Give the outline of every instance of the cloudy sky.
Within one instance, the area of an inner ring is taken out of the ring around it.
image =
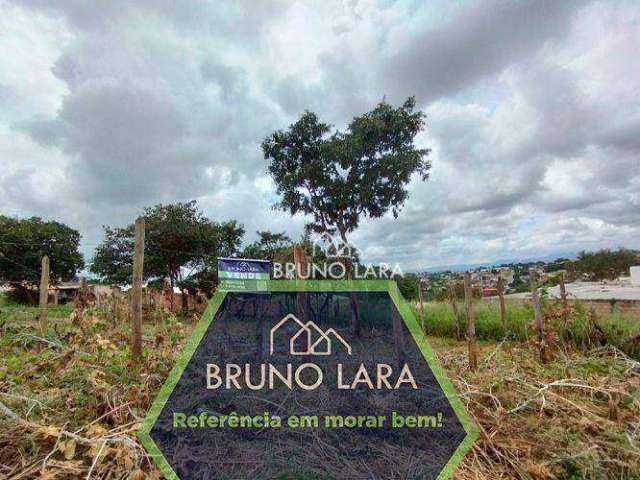
[[[306,221],[269,210],[276,197],[259,146],[265,135],[292,122],[308,108],[338,128],[385,98],[396,104],[413,94],[427,115],[427,127],[418,142],[433,149],[431,179],[410,184],[411,196],[400,216],[364,222],[353,238],[367,261],[399,261],[407,268],[535,257],[602,247],[640,247],[640,10],[638,2],[477,2],[368,0],[267,2],[74,0],[0,0],[0,213],[58,219],[82,231],[84,251],[88,258],[101,237],[101,226],[129,224],[146,204],[195,199],[212,219],[236,218],[244,224],[251,240],[256,229],[285,231],[297,239]]]

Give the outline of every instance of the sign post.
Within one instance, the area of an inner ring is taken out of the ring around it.
[[[271,262],[267,260],[236,258],[230,258],[220,257],[218,260],[218,269],[219,287],[221,291],[253,291],[258,292],[267,290],[267,282],[270,277],[270,266]]]

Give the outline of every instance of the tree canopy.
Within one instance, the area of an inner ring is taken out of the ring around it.
[[[307,226],[311,231],[333,233],[337,230],[346,242],[346,234],[356,229],[362,217],[378,218],[390,211],[396,217],[408,196],[407,185],[414,173],[426,181],[431,164],[427,159],[429,149],[417,148],[414,143],[416,135],[424,129],[424,113],[415,110],[415,100],[412,96],[397,108],[383,101],[371,111],[353,119],[344,132],[338,131],[331,133],[331,126],[320,121],[315,113],[307,111],[285,131],[279,130],[268,136],[262,144],[265,159],[269,161],[268,169],[282,198],[277,207],[294,215],[299,213],[311,215],[314,220]]]
[[[156,278],[169,280],[170,286],[192,286],[201,282],[207,283],[206,290],[210,289],[211,283],[216,281],[217,257],[234,255],[238,252],[245,229],[235,221],[217,222],[210,220],[198,209],[196,201],[184,203],[162,204],[144,208],[143,215],[145,222],[145,244],[144,279]],[[125,284],[130,283],[133,267],[134,223],[123,227],[104,227],[105,237],[102,243],[96,249],[91,271],[110,283]]]
[[[81,236],[79,232],[57,221],[45,221],[37,217],[22,219],[14,218],[0,215],[0,282],[11,282],[14,286],[34,284],[39,281],[41,270],[41,259],[46,254],[50,260],[50,278],[52,283],[70,280],[84,267],[83,257],[79,250]]]
[[[578,255],[578,259],[569,265],[569,269],[581,273],[591,276],[594,280],[615,279],[622,275],[629,275],[629,267],[640,264],[640,252],[636,250],[632,250],[623,248],[619,248],[618,250],[602,249],[595,252],[589,252],[581,251]]]
[[[291,251],[293,244],[292,240],[283,232],[277,233],[266,231],[258,231],[257,234],[259,238],[254,242],[246,246],[242,253],[242,257],[246,258],[263,259],[274,261],[283,261],[291,256]]]
[[[38,217],[22,219],[0,216],[0,280],[18,282],[38,282],[40,277],[41,259],[46,254],[50,260],[50,277],[52,281],[72,279],[84,266],[83,257],[79,250],[81,236],[79,232],[62,223],[55,221],[45,221]]]

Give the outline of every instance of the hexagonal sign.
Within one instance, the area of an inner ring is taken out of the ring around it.
[[[392,281],[283,281],[267,281],[267,292],[228,291],[216,293],[151,408],[140,431],[140,439],[165,476],[174,479],[281,479],[448,478],[478,435],[452,385],[437,362],[410,309]]]

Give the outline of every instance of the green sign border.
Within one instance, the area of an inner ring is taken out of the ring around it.
[[[454,387],[436,358],[410,307],[400,294],[395,281],[386,280],[267,280],[267,292],[317,291],[350,292],[388,292],[391,298],[456,414],[466,432],[466,436],[436,479],[445,480],[450,478],[461,461],[479,435],[479,430],[469,416]],[[170,480],[180,480],[150,436],[151,430],[186,367],[213,320],[215,314],[222,303],[227,293],[235,291],[229,290],[216,292],[183,349],[176,363],[155,399],[138,432],[138,438],[164,476]],[[238,290],[239,293],[248,293],[243,290]]]

